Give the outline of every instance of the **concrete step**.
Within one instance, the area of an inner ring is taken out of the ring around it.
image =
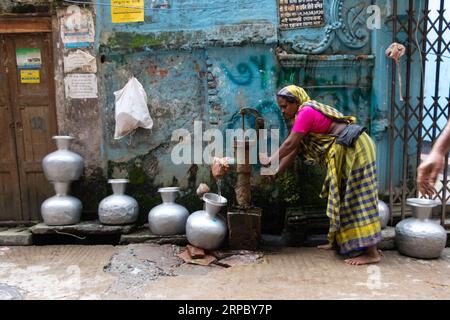
[[[14,228],[0,228],[0,246],[25,246],[32,245],[33,241],[32,240],[32,234],[27,227],[18,227]]]
[[[137,228],[136,225],[122,225],[118,226],[110,225],[103,225],[97,220],[94,221],[84,221],[79,223],[75,225],[57,226],[49,226],[44,223],[40,223],[34,226],[29,229],[34,235],[50,235],[54,234],[69,235],[100,235],[98,236],[107,235],[129,234]]]
[[[147,223],[133,232],[126,234],[122,234],[120,237],[120,244],[144,243],[163,244],[173,244],[183,246],[188,244],[188,242],[185,234],[169,236],[159,236],[151,233]]]

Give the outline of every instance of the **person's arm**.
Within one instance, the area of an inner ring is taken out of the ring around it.
[[[288,137],[283,143],[279,149],[269,158],[264,154],[260,154],[260,161],[263,166],[269,166],[276,159],[281,163],[282,159],[290,154],[295,150],[299,149],[301,142],[304,137],[311,129],[313,119],[315,110],[310,107],[305,107],[299,112],[297,116],[293,127]]]
[[[267,165],[275,161],[272,160],[279,158],[278,159],[279,162],[281,167],[281,163],[284,158],[290,155],[294,152],[294,153],[298,152],[299,147],[302,140],[304,136],[302,133],[296,132],[291,132],[287,139],[286,139],[278,150],[270,157]]]
[[[279,169],[278,167],[277,175],[281,174],[287,168],[292,164],[296,157],[298,153],[298,150],[296,149],[291,152],[291,153],[284,157],[282,159],[280,162]]]
[[[418,168],[417,184],[419,189],[421,193],[431,196],[435,193],[435,185],[438,174],[440,173],[444,166],[444,157],[446,153],[450,151],[450,120],[439,137],[436,141],[430,153]]]
[[[273,172],[271,176],[270,174],[268,177],[271,181],[275,181],[280,174],[290,166],[295,159],[298,153],[298,150],[296,149],[286,156],[282,158],[279,164],[278,168],[274,169],[277,170]]]

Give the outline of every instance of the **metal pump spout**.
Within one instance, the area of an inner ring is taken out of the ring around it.
[[[242,116],[242,129],[245,130],[244,117],[246,114],[249,115],[253,115],[255,118],[255,130],[258,132],[259,129],[264,129],[264,125],[265,125],[264,119],[261,115],[256,109],[247,107],[243,107],[240,109],[240,113]]]

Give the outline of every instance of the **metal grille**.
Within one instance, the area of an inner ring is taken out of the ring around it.
[[[403,81],[402,100],[401,102],[397,74],[397,63],[392,63],[390,102],[391,106],[390,123],[390,162],[389,166],[390,174],[389,189],[391,210],[396,204],[401,206],[401,218],[405,218],[405,206],[407,197],[419,196],[416,186],[416,169],[422,158],[426,154],[445,126],[448,118],[450,106],[449,82],[442,83],[444,79],[450,79],[450,75],[444,70],[450,63],[450,2],[442,0],[408,1],[407,6],[405,0],[393,0],[392,19],[393,41],[405,45],[406,53],[400,65]],[[448,156],[447,154],[443,173],[439,179],[436,198],[442,202],[441,223],[445,225],[445,215],[450,196],[450,189],[448,185]]]

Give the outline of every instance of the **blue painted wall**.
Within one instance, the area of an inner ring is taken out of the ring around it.
[[[158,8],[152,9],[152,0],[145,0],[145,21],[136,23],[126,23],[112,24],[110,17],[110,7],[106,6],[96,5],[97,16],[101,17],[98,26],[102,28],[102,31],[108,31],[137,32],[142,33],[160,31],[202,30],[235,24],[246,24],[250,28],[256,28],[256,23],[262,23],[277,24],[277,8],[276,1],[268,0],[252,1],[254,0],[230,0],[226,1],[196,0],[169,0],[170,8]]]

